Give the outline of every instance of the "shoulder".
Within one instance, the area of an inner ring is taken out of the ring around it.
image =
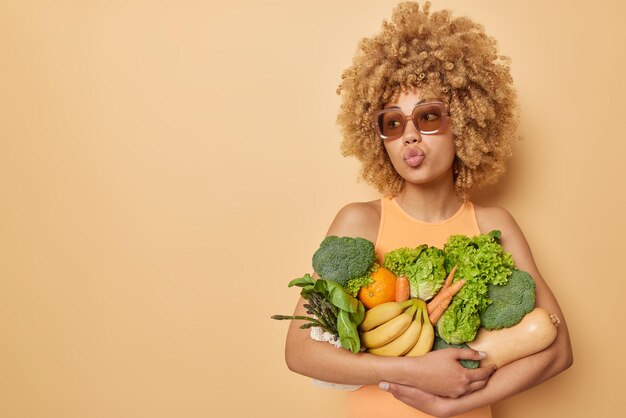
[[[521,229],[516,221],[509,211],[501,207],[490,207],[474,205],[478,225],[481,233],[487,233],[493,230],[499,230],[502,234],[500,242],[504,249],[512,254],[516,262],[521,269],[532,270],[536,270],[530,248],[526,239]]]
[[[495,207],[481,206],[474,204],[475,213],[479,228],[482,233],[487,233],[495,229],[503,231],[503,229],[507,230],[513,228],[519,228],[513,216],[505,209],[501,207]]]
[[[381,210],[381,204],[380,200],[365,202],[357,202],[351,203],[341,208],[335,217],[326,235],[362,237],[375,243],[378,233]]]

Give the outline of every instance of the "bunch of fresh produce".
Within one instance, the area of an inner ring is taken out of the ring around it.
[[[534,279],[526,272],[514,269],[505,285],[489,285],[488,290],[488,297],[491,302],[480,315],[481,326],[475,339],[466,344],[473,349],[486,352],[487,356],[481,363],[490,364],[494,363],[499,367],[547,348],[556,338],[559,321],[557,316],[535,306],[536,297]]]
[[[321,279],[316,280],[307,273],[304,277],[291,281],[288,286],[297,286],[302,288],[301,293],[302,298],[308,301],[304,306],[313,317],[299,316],[273,315],[271,319],[284,320],[290,320],[294,319],[308,321],[299,328],[307,329],[313,327],[318,327],[331,335],[329,342],[339,341],[342,347],[355,353],[360,351],[360,339],[356,327],[363,321],[365,309],[362,303],[350,295],[337,283],[329,280]]]
[[[548,347],[556,337],[559,320],[557,316],[535,306],[535,283],[531,276],[526,272],[514,269],[505,285],[488,285],[488,298],[490,303],[480,315],[481,325],[475,339],[466,343],[452,344],[437,336],[432,350],[437,350],[451,347],[464,348],[471,348],[488,354],[481,362],[470,360],[460,360],[463,366],[469,368],[475,368],[482,364],[495,364],[500,367],[518,359],[534,354]]]
[[[398,296],[396,302],[388,302],[377,305],[366,311],[364,319],[360,326],[362,344],[369,353],[386,356],[420,356],[430,351],[433,345],[435,334],[432,324],[436,323],[449,304],[452,298],[464,286],[464,281],[460,280],[453,284],[456,268],[453,268],[448,276],[439,287],[439,291],[433,299],[427,304],[424,300],[417,298],[408,298],[409,291],[408,286],[403,293],[398,287]],[[397,283],[401,283],[400,276]],[[406,253],[407,248],[401,251]],[[412,282],[407,280],[407,284]]]
[[[556,338],[559,319],[555,314],[550,314],[544,309],[537,307],[523,317],[519,323],[511,327],[491,331],[484,328],[480,329],[475,340],[467,343],[470,348],[487,353],[486,357],[481,361],[481,365],[490,364],[495,364],[500,367],[519,359],[539,352],[550,346]]]
[[[308,303],[304,305],[311,317],[301,316],[273,315],[271,319],[286,320],[307,320],[300,328],[311,328],[313,338],[318,340],[322,339],[334,344],[338,341],[341,347],[356,353],[361,350],[360,339],[357,328],[364,318],[365,306],[355,296],[362,287],[372,283],[372,274],[378,267],[373,243],[363,238],[328,236],[321,243],[312,260],[313,268],[320,278],[316,280],[308,274],[289,283],[289,287],[298,286],[302,288],[301,295]],[[320,338],[319,333],[328,335],[328,338]]]
[[[410,296],[414,298],[418,298],[426,301],[432,298],[442,286],[447,273],[444,264],[445,259],[444,254],[441,250],[435,247],[429,247],[426,245],[421,245],[413,249],[405,247],[394,250],[384,255],[383,267],[387,268],[399,277],[406,277],[409,283],[410,289]]]
[[[389,302],[381,304],[367,311],[364,320],[359,327],[362,332],[361,337],[362,344],[370,353],[383,356],[419,356],[425,354],[431,350],[434,339],[434,329],[428,317],[426,304],[421,299],[411,299],[403,302]]]
[[[458,276],[463,278],[466,282],[464,288],[452,301],[437,324],[438,335],[450,344],[461,344],[473,340],[481,324],[480,315],[489,305],[488,290],[488,285],[505,285],[515,265],[510,254],[506,253],[499,243],[500,231],[493,231],[488,234],[479,235],[471,238],[463,235],[454,235],[450,237],[444,246],[446,268],[450,268],[454,265],[458,265]]]
[[[311,328],[313,339],[328,341],[353,352],[365,350],[370,353],[385,356],[419,356],[434,350],[452,347],[469,347],[489,354],[480,364],[495,363],[499,366],[545,349],[556,337],[558,318],[535,306],[535,284],[530,274],[516,269],[512,257],[499,245],[500,231],[493,231],[487,234],[470,237],[462,235],[451,236],[442,249],[423,245],[413,248],[399,248],[384,255],[382,265],[377,265],[373,242],[360,238],[328,236],[321,243],[312,260],[313,268],[320,278],[316,280],[308,274],[288,284],[302,288],[301,295],[308,302],[304,305],[309,316],[294,316],[274,315],[273,319],[295,319],[307,321],[300,328]],[[477,361],[461,361],[465,367],[478,367]],[[319,338],[321,332],[329,338]]]

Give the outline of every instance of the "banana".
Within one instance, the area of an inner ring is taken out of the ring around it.
[[[378,348],[392,341],[405,332],[412,322],[414,314],[417,308],[416,304],[412,302],[412,306],[407,309],[403,313],[371,330],[363,333],[361,336],[361,343],[367,348]]]
[[[430,322],[428,315],[428,311],[426,306],[424,302],[420,300],[419,302],[422,306],[422,313],[423,323],[421,332],[419,338],[416,343],[411,350],[406,353],[405,356],[420,356],[425,354],[429,352],[432,348],[434,341],[434,330],[433,326]]]
[[[360,325],[361,331],[365,332],[387,322],[401,314],[405,309],[409,307],[415,302],[411,300],[403,302],[387,302],[376,306],[366,311],[364,319]]]
[[[422,315],[422,307],[418,304],[415,318],[405,332],[392,341],[380,347],[367,349],[370,353],[383,356],[401,356],[410,350],[417,342],[420,336],[422,325],[423,316]]]

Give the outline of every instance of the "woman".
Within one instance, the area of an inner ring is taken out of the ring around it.
[[[485,34],[482,27],[466,18],[453,18],[448,10],[430,14],[430,4],[402,3],[394,11],[391,22],[384,22],[381,34],[363,40],[351,66],[344,73],[338,91],[342,96],[342,107],[338,119],[343,135],[343,155],[355,155],[362,162],[362,177],[380,191],[384,197],[375,201],[350,204],[341,209],[328,230],[328,235],[362,237],[374,242],[378,257],[395,248],[427,244],[441,247],[451,234],[475,235],[496,229],[502,232],[501,245],[512,255],[517,267],[530,273],[536,282],[537,305],[557,314],[561,319],[556,340],[548,349],[495,370],[495,365],[472,370],[461,367],[458,359],[480,360],[485,354],[468,349],[449,349],[432,352],[420,358],[380,357],[365,353],[356,354],[314,341],[293,322],[290,327],[286,347],[286,360],[290,370],[321,380],[366,386],[348,395],[348,417],[413,417],[436,416],[491,417],[490,404],[530,388],[563,371],[572,364],[572,353],[564,317],[554,296],[538,271],[523,233],[506,209],[475,206],[466,198],[473,188],[494,182],[504,170],[504,164],[510,153],[510,140],[516,129],[516,100],[507,60],[498,55],[495,41]],[[295,310],[296,315],[305,314],[301,299]]]

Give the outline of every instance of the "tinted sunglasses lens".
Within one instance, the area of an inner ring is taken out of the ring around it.
[[[393,139],[398,138],[402,136],[404,131],[404,124],[405,120],[404,116],[401,112],[397,111],[389,111],[385,112],[381,112],[378,116],[376,120],[379,133],[388,139]]]
[[[424,104],[414,109],[413,118],[414,123],[422,133],[428,133],[435,132],[441,129],[444,118],[444,108],[439,104]]]

